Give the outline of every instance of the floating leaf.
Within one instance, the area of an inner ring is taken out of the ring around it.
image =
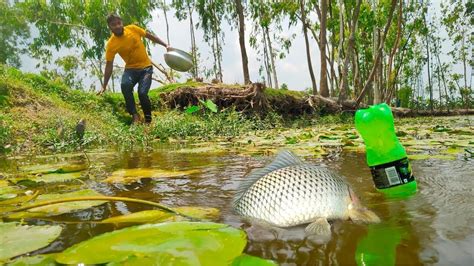
[[[334,135],[320,135],[319,138],[319,140],[336,140],[341,138],[340,136]]]
[[[445,154],[456,155],[461,153],[465,150],[463,148],[457,147],[453,146],[455,147],[450,147],[447,149],[443,151],[441,152]]]
[[[474,135],[474,131],[465,130],[457,129],[455,130],[453,130],[449,131],[449,134],[464,135],[472,136]]]
[[[177,216],[171,213],[158,210],[149,210],[147,211],[142,211],[126,215],[118,216],[109,218],[102,221],[104,223],[152,223],[168,221],[177,221],[181,220],[181,216]],[[219,217],[220,212],[217,208],[211,208],[186,206],[184,207],[179,207],[172,209],[178,212],[198,219],[210,219]]]
[[[435,125],[437,126],[433,127],[433,131],[436,132],[446,132],[451,131],[451,129],[447,127],[440,125]]]
[[[42,254],[44,255],[39,255],[28,257],[22,257],[18,258],[13,261],[8,263],[8,266],[38,266],[54,266],[58,265],[55,260],[55,258],[56,254]]]
[[[80,171],[87,169],[87,165],[83,164],[67,164],[61,163],[63,164],[57,164],[53,165],[49,164],[44,164],[25,167],[20,168],[20,170],[24,172],[28,172],[30,174],[38,174],[59,173],[68,173]]]
[[[286,141],[285,140],[285,144],[295,144],[299,142],[297,137],[285,137]]]
[[[12,223],[0,223],[0,261],[4,260],[29,252],[33,251],[48,245],[58,237],[62,230],[61,226],[54,225],[54,226],[47,225],[43,226],[36,226],[20,225],[14,222]]]
[[[148,210],[146,211],[142,211],[130,214],[112,217],[103,220],[102,223],[153,223],[165,221],[168,218],[172,217],[174,214],[171,213],[158,210]]]
[[[9,182],[6,180],[0,180],[0,188],[8,187],[9,186]]]
[[[82,177],[82,172],[73,172],[69,173],[57,173],[43,174],[32,176],[25,177],[16,179],[16,182],[23,182],[26,180],[28,180],[36,182],[53,183],[62,182],[67,182]]]
[[[1,201],[0,202],[0,207],[6,205],[17,206],[18,204],[22,204],[31,200],[35,197],[34,193],[31,191],[24,191],[16,197],[14,198]]]
[[[452,155],[436,154],[411,154],[413,155],[408,155],[408,158],[412,160],[421,160],[432,159],[451,160],[455,160],[456,158],[457,157]]]
[[[346,134],[345,137],[349,139],[358,139],[358,135],[353,134],[349,133],[350,134]]]
[[[53,216],[77,211],[93,207],[100,205],[107,201],[76,201],[72,202],[59,203],[31,209],[25,212],[13,213],[7,217],[14,219],[30,217],[36,217]],[[30,204],[35,204],[52,200],[66,199],[71,198],[90,196],[101,196],[103,195],[91,189],[82,190],[68,193],[60,194],[45,194],[41,195],[33,202]]]
[[[224,224],[187,222],[177,222],[175,223],[148,224],[126,228],[101,235],[73,246],[58,255],[56,259],[58,263],[69,264],[97,264],[111,262],[121,263],[127,260],[142,259],[146,258],[147,265],[153,261],[162,265],[227,265],[242,252],[246,244],[246,236],[243,231]]]
[[[189,175],[201,172],[200,170],[196,170],[176,171],[155,169],[145,168],[137,168],[135,169],[124,169],[113,172],[111,176],[110,176],[103,181],[113,183],[131,183],[136,181],[142,178],[158,178],[175,177]]]
[[[8,183],[2,183],[5,185],[1,185],[0,188],[0,201],[1,201],[14,198],[18,195],[17,194],[21,193],[21,191],[19,187],[15,186],[9,186]]]
[[[397,131],[396,134],[396,136],[401,137],[407,136],[409,134],[405,132],[400,130],[401,131]]]
[[[273,266],[278,265],[277,263],[271,260],[267,260],[257,257],[245,254],[243,254],[238,257],[232,262],[231,266]]]
[[[200,154],[207,153],[205,154],[218,153],[222,153],[226,152],[226,151],[209,143],[209,146],[190,148],[185,148],[175,151],[175,153],[192,154]]]

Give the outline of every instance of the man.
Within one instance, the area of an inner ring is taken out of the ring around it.
[[[144,115],[145,123],[151,123],[152,119],[151,110],[151,104],[148,95],[152,79],[153,67],[141,38],[144,37],[169,49],[169,45],[156,36],[137,26],[133,25],[124,26],[120,16],[112,14],[107,17],[108,26],[113,34],[109,39],[106,46],[106,64],[104,74],[104,80],[101,89],[98,94],[100,95],[104,93],[112,73],[114,57],[118,53],[126,63],[124,72],[122,76],[121,85],[121,90],[125,100],[127,112],[131,114],[133,119],[132,123],[136,123],[140,121],[140,117],[137,112],[135,102],[133,95],[133,88],[138,82],[138,94]]]

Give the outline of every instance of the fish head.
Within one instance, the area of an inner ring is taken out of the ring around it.
[[[347,208],[348,212],[348,215],[351,220],[356,222],[371,223],[376,223],[380,222],[380,218],[372,211],[363,206],[359,198],[358,197],[350,187],[348,187],[350,201]]]

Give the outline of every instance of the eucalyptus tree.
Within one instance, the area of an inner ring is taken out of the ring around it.
[[[355,43],[357,26],[361,3],[362,5],[362,0],[358,0],[352,14],[352,19],[348,22],[350,26],[350,34],[345,54],[345,58],[342,66],[340,86],[339,89],[339,101],[343,101],[346,100],[349,89],[348,73],[349,65],[350,61],[353,56],[353,52],[355,48]],[[339,37],[342,43],[343,37],[343,32],[341,32]],[[344,24],[342,21],[342,16],[340,17],[341,23],[342,28]],[[342,52],[343,46],[341,43],[340,47]],[[341,14],[343,13],[341,9]]]
[[[22,47],[27,45],[25,40],[30,37],[29,27],[22,11],[15,5],[10,4],[9,1],[0,1],[0,63],[18,67],[20,66],[20,61],[19,54],[24,50]]]
[[[429,39],[431,38],[430,36],[429,23],[426,18],[428,14],[428,6],[427,6],[423,8],[424,12],[423,13],[423,20],[425,28],[424,29],[422,33],[424,37],[425,41],[426,56],[427,66],[428,89],[429,93],[430,100],[429,101],[429,105],[432,112],[434,110],[433,103],[433,89],[432,82],[431,69],[431,65],[430,60],[431,62],[430,44]]]
[[[362,90],[356,100],[356,103],[358,106],[366,94],[369,88],[371,87],[374,80],[376,71],[379,70],[379,75],[383,75],[380,71],[380,61],[382,57],[382,54],[385,43],[386,37],[391,25],[393,17],[394,12],[396,8],[398,0],[391,0],[391,2],[386,6],[387,10],[386,19],[383,33],[379,37],[377,48],[374,52],[375,59],[374,59],[370,73],[367,78],[366,82]]]
[[[246,45],[245,34],[245,30],[246,26],[245,23],[245,19],[247,8],[247,1],[238,0],[234,0],[228,3],[227,7],[228,17],[228,21],[232,28],[236,27],[238,30],[239,42],[242,64],[242,68],[244,80],[244,84],[251,84],[248,65],[248,58]]]
[[[471,0],[455,0],[440,4],[441,5],[443,16],[442,23],[445,27],[452,42],[452,48],[448,53],[452,57],[454,65],[460,62],[463,69],[462,73],[464,84],[460,88],[460,94],[466,108],[469,104],[472,91],[472,84],[468,84],[467,70],[467,66],[469,63],[468,54],[469,56],[469,49],[474,46],[473,29],[472,20],[474,6]]]
[[[191,43],[191,53],[193,62],[193,66],[190,71],[194,79],[199,78],[199,54],[198,49],[196,44],[195,25],[193,20],[193,16],[196,6],[195,0],[172,0],[172,6],[175,10],[175,16],[181,21],[189,18],[189,27]]]
[[[200,18],[200,23],[197,24],[203,29],[204,35],[204,40],[211,46],[212,54],[214,58],[213,73],[216,79],[222,82],[223,77],[222,62],[222,51],[224,43],[224,33],[221,28],[222,21],[226,15],[226,9],[227,1],[223,0],[196,0],[196,8]]]
[[[248,66],[248,58],[246,49],[245,34],[245,24],[244,7],[241,0],[235,0],[235,8],[238,19],[239,37],[239,41],[242,60],[242,64],[244,79],[244,83],[247,84],[251,83],[250,78]]]
[[[249,3],[249,8],[251,17],[253,21],[253,25],[249,41],[251,47],[257,50],[257,51],[263,58],[262,60],[257,58],[258,61],[263,61],[263,67],[260,67],[259,71],[261,75],[264,69],[266,78],[264,78],[266,85],[273,88],[272,80],[273,80],[271,72],[272,72],[272,67],[269,54],[269,50],[266,36],[265,31],[265,27],[268,27],[271,22],[270,7],[270,3],[264,1],[258,0],[250,0]]]
[[[308,32],[312,32],[314,23],[311,19],[311,12],[313,9],[313,5],[312,1],[300,0],[296,1],[292,0],[286,0],[282,1],[279,1],[274,4],[273,7],[274,12],[283,15],[289,15],[289,27],[296,25],[300,21],[302,28],[302,30],[305,42],[305,47],[307,63],[311,81],[312,85],[312,94],[314,95],[318,94],[316,79],[314,73],[312,61],[311,56],[311,47]]]
[[[328,8],[328,0],[320,0],[321,9],[320,12],[320,46],[319,44],[320,52],[321,63],[320,74],[320,95],[324,97],[329,97],[329,91],[327,81],[327,68],[326,53],[326,49],[327,39],[326,39]]]

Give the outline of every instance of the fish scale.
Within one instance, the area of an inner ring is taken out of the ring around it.
[[[235,204],[236,211],[241,215],[269,221],[269,222],[278,226],[290,226],[310,222],[319,217],[345,217],[344,213],[350,197],[348,187],[342,179],[323,168],[306,164],[283,167],[264,176],[255,182],[242,196]]]

